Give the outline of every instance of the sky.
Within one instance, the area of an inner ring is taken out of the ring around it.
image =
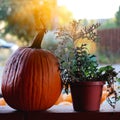
[[[106,19],[115,17],[115,13],[119,10],[120,2],[120,0],[57,0],[59,6],[63,5],[65,6],[72,12],[75,19]]]

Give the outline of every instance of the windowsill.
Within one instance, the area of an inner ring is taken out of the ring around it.
[[[0,109],[0,120],[69,120],[67,119],[72,120],[86,120],[90,119],[94,120],[98,119],[96,120],[120,120],[120,107],[114,110],[112,108],[110,109],[105,108],[101,108],[99,112],[75,112],[73,109],[72,105],[57,105],[59,106],[55,105],[49,109],[45,111],[41,111],[27,112],[18,111],[8,106],[1,106]]]

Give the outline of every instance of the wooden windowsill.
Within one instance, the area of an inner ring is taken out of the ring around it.
[[[13,109],[10,107],[6,105],[7,106],[0,106],[0,120],[69,120],[67,119],[72,120],[120,120],[120,111],[119,109],[115,110],[111,109],[100,109],[100,111],[98,112],[75,112],[73,109],[72,105],[59,105],[55,105],[49,109],[45,111],[41,111],[27,112],[20,111]]]

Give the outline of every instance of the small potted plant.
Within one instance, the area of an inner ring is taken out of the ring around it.
[[[109,65],[100,67],[98,63],[96,55],[92,53],[90,53],[88,48],[87,47],[87,43],[82,43],[78,46],[75,44],[77,40],[86,40],[86,39],[90,41],[95,42],[99,39],[98,38],[96,31],[97,27],[98,29],[99,24],[94,24],[89,27],[82,27],[80,23],[80,21],[73,21],[69,26],[62,28],[59,29],[57,33],[58,33],[58,38],[61,40],[55,52],[59,59],[60,63],[61,77],[65,88],[65,92],[68,93],[70,89],[72,95],[73,105],[74,110],[77,111],[98,111],[100,106],[100,101],[102,93],[102,88],[105,83],[107,85],[109,94],[108,93],[107,100],[108,102],[114,109],[116,101],[118,101],[119,98],[116,89],[115,84],[118,79],[117,76],[118,74],[112,66],[113,65]]]

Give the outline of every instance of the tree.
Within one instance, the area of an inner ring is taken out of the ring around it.
[[[0,20],[5,20],[7,24],[5,27],[5,31],[4,34],[8,33],[8,32],[12,34],[16,35],[20,38],[19,39],[27,41],[28,44],[30,40],[31,40],[37,31],[39,31],[42,26],[42,22],[43,22],[47,29],[53,29],[57,26],[54,24],[58,24],[59,20],[57,20],[58,16],[60,15],[64,22],[65,21],[66,21],[64,17],[62,17],[63,14],[61,15],[58,9],[56,0],[9,0],[11,1],[5,0],[0,0]],[[71,18],[70,14],[69,15],[67,15],[68,11],[66,10],[63,16],[67,16],[69,17],[66,18],[70,20]]]
[[[119,5],[119,10],[117,11],[115,15],[116,20],[116,24],[119,28],[120,26],[120,7]]]
[[[115,22],[115,18],[109,18],[111,19],[106,19],[101,25],[99,28],[100,29],[110,29],[118,27],[117,26]]]

